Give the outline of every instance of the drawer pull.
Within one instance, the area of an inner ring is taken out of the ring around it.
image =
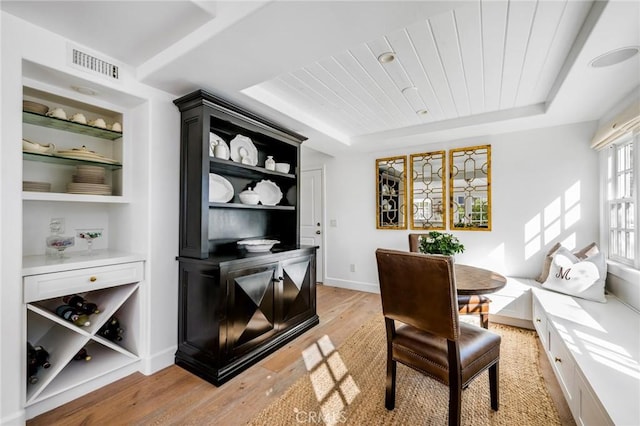
[[[95,276],[91,276],[89,279],[90,282],[94,282],[97,281],[97,277]]]
[[[561,358],[557,357],[555,357],[554,361],[558,363],[561,363],[562,362]]]

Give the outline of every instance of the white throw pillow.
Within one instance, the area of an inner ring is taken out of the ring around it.
[[[561,247],[554,253],[553,258],[547,279],[542,285],[543,288],[585,299],[605,303],[606,299],[604,293],[606,274],[606,261],[603,253],[600,252],[583,260],[580,259],[564,247]]]

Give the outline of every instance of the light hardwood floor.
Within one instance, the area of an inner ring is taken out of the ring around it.
[[[85,396],[28,421],[26,426],[53,425],[178,425],[190,424],[199,425],[241,425],[246,423],[279,397],[300,377],[307,372],[300,352],[327,334],[336,348],[363,323],[373,316],[382,314],[379,295],[319,285],[317,304],[320,324],[220,387],[216,387],[177,366],[173,365],[149,376],[136,373]],[[540,350],[544,376],[549,384],[551,395],[559,409],[563,424],[574,424],[543,351]]]

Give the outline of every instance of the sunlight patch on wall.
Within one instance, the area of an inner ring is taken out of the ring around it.
[[[543,221],[544,229],[544,244],[547,244],[555,238],[560,235],[561,229],[560,223],[561,215],[561,199],[562,198],[558,197],[548,205],[544,209],[544,223]]]
[[[554,222],[545,228],[544,233],[544,240],[545,244],[548,244],[555,239],[560,236],[562,230],[560,221],[559,220],[555,222]]]
[[[525,256],[525,260],[529,258],[539,251],[542,248],[540,235],[541,231],[541,214],[536,214],[533,218],[526,223],[524,229]]]
[[[525,238],[525,242],[535,238],[539,236],[541,229],[540,218],[540,214],[536,214],[533,218],[526,223],[524,229]]]
[[[580,200],[580,182],[578,181],[567,190],[564,195],[565,213],[564,222],[565,220],[565,228],[569,228],[571,226],[575,224],[579,221],[581,217]]]
[[[354,401],[360,390],[348,370],[341,357],[329,337],[326,335],[302,351],[302,356],[306,367],[310,374],[311,383],[317,400],[321,406],[321,413],[305,413],[307,416],[314,414],[314,418],[321,419],[326,425],[333,425],[344,419],[344,409]]]
[[[575,232],[566,236],[564,234],[581,221],[581,186],[580,181],[577,181],[566,189],[563,194],[552,201],[540,212],[536,213],[531,219],[524,224],[524,259],[527,260],[541,251],[543,247],[548,246],[562,237],[561,244],[569,249],[575,248],[576,244],[576,237]]]
[[[577,244],[576,241],[576,236],[575,232],[573,233],[572,233],[563,240],[560,242],[562,246],[570,250],[571,250],[575,249]]]
[[[525,256],[525,259],[528,259],[537,253],[541,248],[541,239],[539,235],[536,235],[532,240],[525,244],[524,252]]]

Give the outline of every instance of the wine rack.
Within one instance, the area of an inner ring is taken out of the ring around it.
[[[139,361],[139,284],[142,279],[143,262],[131,262],[88,268],[82,268],[25,276],[24,280],[27,321],[27,340],[33,345],[39,345],[48,351],[51,368],[39,369],[36,383],[26,385],[26,403],[28,407],[82,385],[96,380],[103,376]],[[90,326],[79,326],[58,316],[55,312],[57,307],[64,304],[63,295],[77,294],[98,305],[100,313],[90,315]],[[113,341],[98,335],[99,329],[115,315],[125,330],[120,341]],[[83,346],[91,357],[89,361],[72,359]]]

